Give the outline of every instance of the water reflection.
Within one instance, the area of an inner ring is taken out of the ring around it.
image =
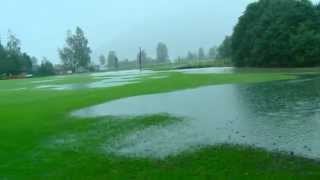
[[[60,84],[50,84],[40,85],[35,88],[40,89],[61,90],[73,90],[97,88],[104,88],[120,86],[131,84],[133,84],[141,82],[143,78],[149,77],[152,78],[158,78],[160,79],[168,77],[166,76],[156,75],[156,72],[152,71],[148,71],[148,70],[140,72],[139,70],[129,70],[127,71],[119,71],[100,73],[96,73],[89,75],[95,80],[94,82],[82,83]]]
[[[171,155],[175,155],[184,151],[215,144],[226,143],[247,144],[272,150],[287,151],[313,158],[320,158],[320,88],[320,79],[309,79],[301,81],[290,81],[243,85],[231,85],[213,86],[170,93],[132,97],[87,108],[73,113],[74,116],[87,117],[93,117],[109,115],[116,116],[137,116],[150,114],[167,113],[179,117],[183,117],[185,121],[165,126],[148,128],[131,134],[112,144],[105,144],[104,147],[106,151],[122,155],[131,156],[161,158]]]
[[[216,74],[229,73],[233,73],[235,69],[232,67],[211,67],[207,68],[197,68],[185,69],[175,70],[176,72],[180,72],[190,74]]]

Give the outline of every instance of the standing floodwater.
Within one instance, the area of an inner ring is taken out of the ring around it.
[[[161,158],[195,148],[222,143],[248,144],[272,150],[286,151],[314,158],[320,158],[320,79],[299,80],[243,85],[227,85],[203,87],[197,89],[127,98],[87,108],[73,113],[74,116],[87,117],[93,117],[110,115],[115,116],[121,116],[126,115],[133,116],[164,113],[168,113],[173,116],[184,118],[184,121],[165,126],[153,127],[132,133],[111,145],[107,144],[104,146],[106,150],[120,155]]]

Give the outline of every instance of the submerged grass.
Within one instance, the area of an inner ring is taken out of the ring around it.
[[[68,115],[71,111],[88,106],[126,97],[165,92],[216,84],[239,83],[254,83],[278,80],[293,79],[297,76],[280,73],[265,73],[215,74],[200,74],[164,73],[169,77],[164,79],[150,79],[146,78],[140,83],[118,87],[95,89],[87,89],[64,91],[40,90],[32,89],[17,91],[8,90],[8,88],[23,88],[36,79],[5,81],[0,81],[0,179],[135,179],[204,179],[216,177],[224,178],[261,176],[273,178],[282,178],[319,176],[320,163],[312,160],[275,153],[266,152],[262,150],[245,147],[227,145],[207,148],[195,153],[187,153],[163,160],[135,159],[115,156],[101,152],[97,145],[102,142],[107,142],[120,135],[151,126],[166,123],[172,123],[178,120],[167,115],[157,115],[145,117],[126,118],[108,117],[96,119],[76,119]],[[62,82],[90,82],[91,78],[87,75],[67,76]],[[68,134],[76,139],[65,139],[61,145],[52,143],[52,139],[66,138]],[[51,149],[48,144],[55,146]]]

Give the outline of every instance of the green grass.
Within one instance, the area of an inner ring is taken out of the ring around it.
[[[15,91],[9,90],[26,86],[30,88],[35,87],[29,83],[35,79],[21,80],[12,80],[0,81],[0,178],[17,179],[145,179],[209,179],[215,177],[225,178],[250,177],[255,176],[275,178],[303,178],[313,176],[319,176],[320,163],[315,161],[297,157],[292,157],[284,154],[272,153],[247,147],[225,145],[207,148],[194,153],[186,153],[163,160],[136,159],[121,157],[105,154],[98,149],[101,142],[112,142],[115,137],[150,126],[174,123],[180,120],[165,114],[142,117],[125,118],[109,117],[90,119],[76,119],[68,115],[71,111],[92,105],[121,98],[146,94],[166,92],[217,84],[238,83],[254,83],[278,80],[293,79],[297,76],[280,73],[242,73],[238,74],[194,75],[175,73],[166,73],[169,77],[165,79],[150,79],[146,78],[140,83],[117,87],[97,89],[86,89],[71,91],[57,91],[29,89],[21,91]],[[87,74],[82,75],[69,76],[58,83],[85,82],[94,81]],[[54,145],[52,139],[66,138],[66,143]],[[76,137],[76,142],[68,143],[67,138],[70,134]],[[43,80],[49,79],[53,77],[36,79]]]

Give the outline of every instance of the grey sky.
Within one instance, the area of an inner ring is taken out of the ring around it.
[[[39,58],[46,56],[52,61],[56,63],[60,62],[58,58],[57,49],[63,46],[67,30],[70,29],[74,30],[77,25],[83,28],[89,40],[93,52],[93,58],[95,58],[101,53],[107,54],[108,50],[115,50],[121,59],[126,58],[133,59],[136,55],[139,46],[144,47],[149,55],[154,56],[156,44],[160,41],[164,42],[168,45],[170,52],[172,58],[185,55],[189,49],[195,51],[200,47],[208,48],[221,42],[225,36],[231,33],[234,26],[250,0],[152,0],[56,0],[52,1],[46,0],[30,0],[26,1],[16,0],[1,0],[1,4],[0,15],[2,18],[0,25],[0,33],[2,40],[6,39],[8,28],[21,39],[24,51]]]

